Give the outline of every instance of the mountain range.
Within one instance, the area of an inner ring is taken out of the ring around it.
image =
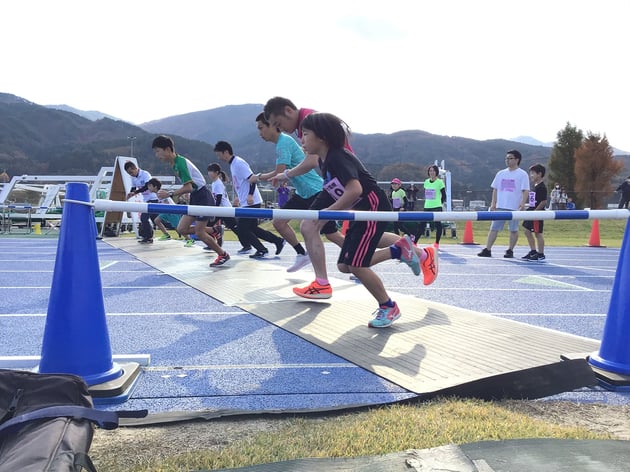
[[[255,172],[274,168],[274,146],[261,140],[256,129],[255,118],[262,109],[264,104],[232,105],[154,120],[137,126],[96,111],[85,112],[65,105],[42,106],[11,94],[0,93],[0,171],[5,168],[10,175],[37,174],[60,175],[95,175],[102,166],[112,166],[116,156],[134,154],[142,167],[158,175],[168,175],[171,171],[152,154],[151,143],[156,134],[169,134],[174,138],[177,152],[189,157],[202,171],[216,159],[212,148],[217,140],[229,140],[237,154],[248,160]],[[537,162],[547,164],[552,149],[546,143],[518,142],[527,138],[480,140],[450,136],[441,136],[418,130],[407,130],[389,134],[352,134],[351,142],[355,152],[378,180],[387,181],[394,177],[407,181],[425,181],[427,165],[444,162],[452,177],[453,198],[483,199],[497,170],[504,166],[505,151],[516,147],[524,155],[521,167],[526,168]]]

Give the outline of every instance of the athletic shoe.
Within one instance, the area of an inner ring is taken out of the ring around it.
[[[531,251],[520,259],[525,260],[532,260],[531,257],[538,254],[536,250],[529,250]]]
[[[171,238],[171,236],[169,235],[162,235],[159,239],[158,237],[158,241],[163,241],[172,239]]]
[[[480,257],[492,257],[492,255],[490,250],[486,248],[484,248],[481,252],[477,254]]]
[[[412,270],[415,276],[420,274],[420,265],[418,256],[415,252],[413,243],[411,239],[408,235],[405,235],[393,244],[399,248],[401,252],[400,261],[406,263]]]
[[[532,255],[526,260],[528,261],[532,261],[534,262],[539,260],[539,256],[538,253],[536,253]]]
[[[223,255],[218,255],[214,262],[210,263],[209,266],[212,267],[221,266],[225,264],[226,262],[230,260],[230,255],[226,252],[225,251]]]
[[[195,241],[192,239],[187,239],[184,245],[187,248],[193,247],[195,245]]]
[[[514,255],[512,250],[508,249],[505,253],[503,257],[506,258],[514,258]]]
[[[439,257],[438,252],[435,248],[431,247],[422,248],[426,255],[425,259],[421,263],[423,275],[423,281],[424,285],[429,285],[433,283],[436,279],[438,275],[439,263]]]
[[[249,256],[250,258],[257,259],[261,259],[265,257],[268,253],[268,251],[256,251],[255,253]]]
[[[141,239],[143,240],[139,240],[138,243],[143,244],[151,244],[153,243],[153,239]]]
[[[375,328],[385,328],[391,326],[393,322],[400,318],[401,314],[399,308],[395,302],[393,307],[381,306],[375,313],[375,318],[368,323],[368,327]]]
[[[240,255],[247,254],[253,249],[250,247],[244,247],[237,251],[237,254],[242,254]]]
[[[546,259],[545,254],[541,253],[537,253],[537,259],[535,259],[539,262],[544,262]]]
[[[295,260],[294,264],[288,268],[287,268],[286,272],[295,272],[306,266],[311,263],[310,258],[307,254],[297,254]]]
[[[281,238],[276,244],[275,242],[276,249],[276,253],[274,254],[278,255],[281,253],[284,247],[286,241],[285,240]]]
[[[317,281],[313,281],[310,285],[302,288],[295,287],[293,290],[294,294],[305,298],[312,299],[327,299],[332,297],[332,288],[330,284],[326,285],[320,285]]]
[[[210,248],[212,247],[206,246],[202,249],[205,251],[214,251],[214,249]]]

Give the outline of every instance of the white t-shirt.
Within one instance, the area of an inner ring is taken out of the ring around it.
[[[497,172],[497,173],[491,185],[492,188],[497,190],[497,209],[517,210],[523,200],[523,191],[529,192],[530,186],[528,173],[519,167],[512,171],[507,168]]]
[[[240,202],[240,206],[243,207],[248,206],[247,198],[249,194],[250,185],[247,179],[253,174],[252,170],[247,162],[238,156],[234,156],[230,164],[230,168],[232,179],[234,189]],[[253,197],[253,201],[252,205],[262,204],[262,197],[257,186],[256,185]]]
[[[221,194],[221,200],[220,207],[232,207],[229,197],[227,194],[225,185],[221,179],[217,178],[216,180],[212,182],[211,189],[216,201],[216,197]]]

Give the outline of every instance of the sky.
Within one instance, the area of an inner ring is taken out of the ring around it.
[[[630,98],[627,60],[629,4],[624,0],[531,0],[525,3],[508,0],[378,0],[319,0],[313,3],[296,0],[177,0],[24,0],[0,2],[2,58],[0,90],[42,105],[64,104],[83,110],[96,110],[136,124],[166,117],[230,105],[261,103],[276,95],[290,98],[297,106],[335,113],[357,133],[388,133],[415,128],[435,134],[479,139],[510,138],[525,135],[550,143],[568,122],[585,132],[607,137],[611,146],[630,151]]]

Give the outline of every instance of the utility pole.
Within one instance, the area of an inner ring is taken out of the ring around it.
[[[138,138],[135,136],[129,136],[126,138],[130,140],[130,157],[134,157],[134,141]]]

